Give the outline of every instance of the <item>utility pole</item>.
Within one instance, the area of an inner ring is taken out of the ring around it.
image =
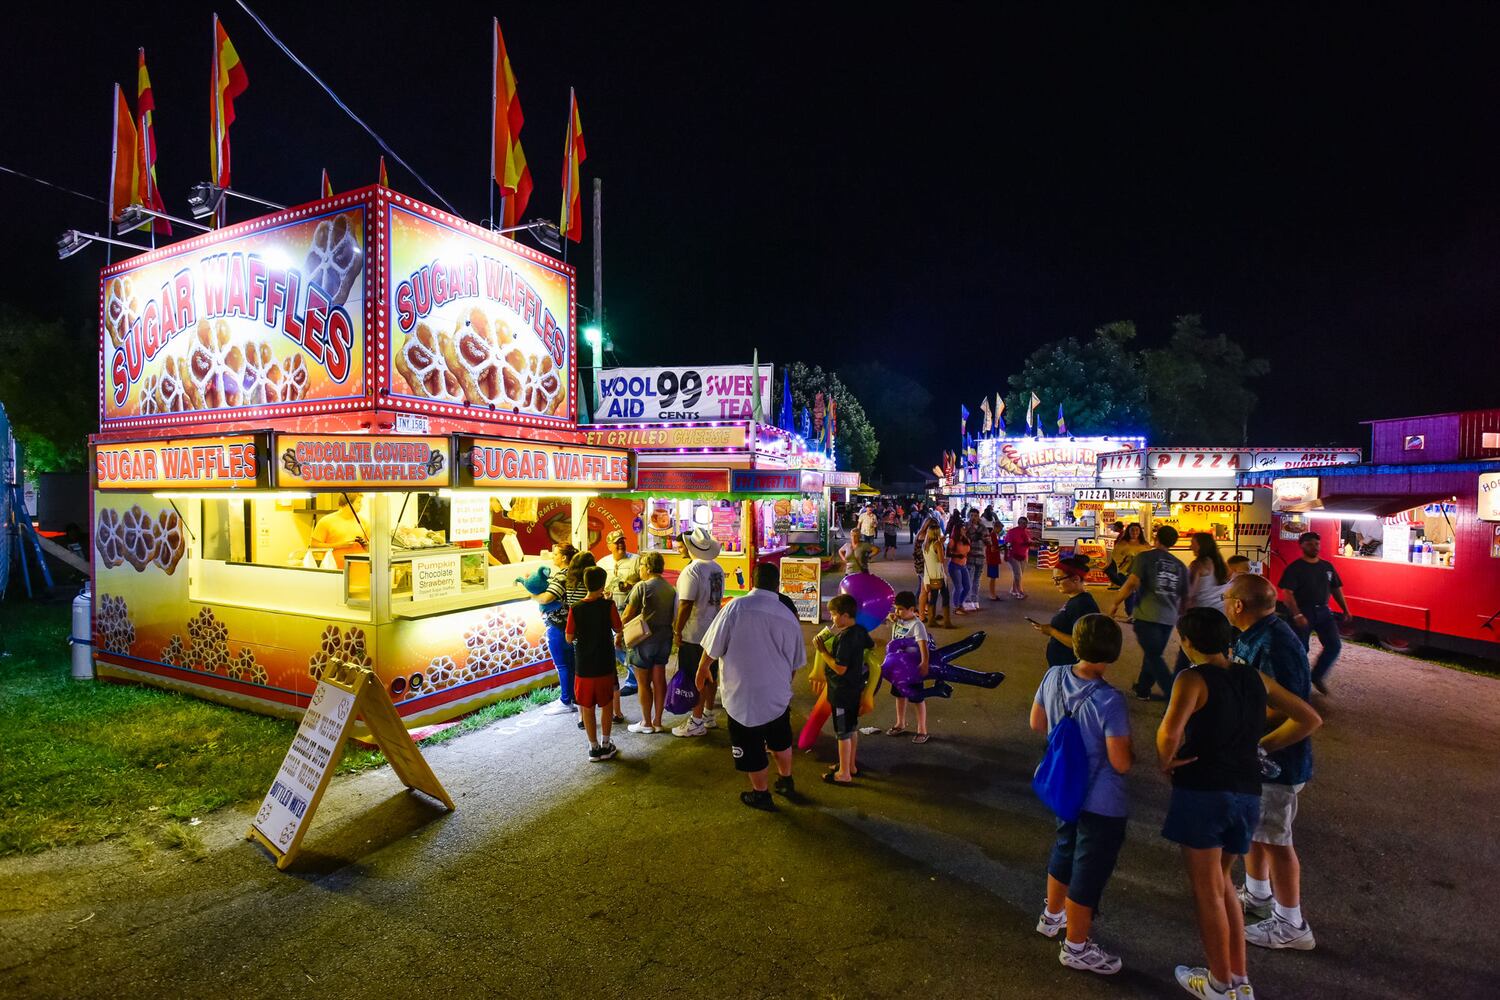
[[[593,320],[603,331],[604,327],[602,279],[602,180],[596,176],[594,180],[593,203],[593,230],[592,234],[593,254]],[[601,364],[603,358],[594,358],[596,367]]]

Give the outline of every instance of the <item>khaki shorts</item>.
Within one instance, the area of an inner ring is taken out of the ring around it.
[[[1264,783],[1262,787],[1260,820],[1251,838],[1256,843],[1278,846],[1293,846],[1293,825],[1298,809],[1298,794],[1306,783],[1291,785]]]

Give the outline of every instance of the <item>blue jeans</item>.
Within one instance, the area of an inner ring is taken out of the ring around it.
[[[558,675],[560,688],[559,699],[565,705],[574,704],[574,647],[566,641],[566,635],[563,629],[548,625],[546,632],[547,644]]]
[[[953,606],[960,608],[968,601],[971,584],[966,562],[961,562],[950,560],[947,565],[948,572],[951,583],[951,597]]]
[[[1312,666],[1311,679],[1314,683],[1320,683],[1329,671],[1341,652],[1342,642],[1337,621],[1328,607],[1324,605],[1302,610],[1307,622],[1306,628],[1293,627],[1305,650],[1309,650],[1311,636],[1315,631],[1320,641],[1321,651]]]
[[[1163,655],[1172,633],[1172,626],[1168,624],[1144,621],[1137,619],[1132,626],[1143,653],[1141,672],[1134,686],[1135,693],[1141,696],[1149,695],[1153,685],[1160,686],[1163,693],[1170,694],[1173,680]]]

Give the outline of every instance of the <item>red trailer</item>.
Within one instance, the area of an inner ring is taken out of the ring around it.
[[[1296,538],[1306,530],[1321,534],[1323,556],[1335,563],[1354,619],[1345,629],[1352,634],[1372,633],[1391,649],[1428,646],[1500,659],[1500,408],[1408,418],[1367,421],[1372,430],[1371,463],[1312,469],[1247,472],[1240,477],[1242,484],[1272,486],[1274,518],[1270,576],[1275,581],[1289,562],[1301,557]]]

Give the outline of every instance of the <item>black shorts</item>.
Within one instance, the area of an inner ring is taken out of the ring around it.
[[[683,642],[679,644],[678,657],[678,670],[687,669],[695,678],[705,650],[701,644]],[[710,670],[713,680],[717,683],[719,676],[719,662],[715,660],[711,662]]]
[[[858,687],[848,686],[836,689],[830,686],[828,696],[835,737],[840,741],[850,739],[857,731],[860,704],[863,692],[863,682]]]
[[[754,772],[767,769],[769,761],[767,751],[780,752],[791,749],[793,739],[789,708],[780,716],[760,726],[744,726],[729,715],[728,720],[729,736],[736,769],[742,772]]]

